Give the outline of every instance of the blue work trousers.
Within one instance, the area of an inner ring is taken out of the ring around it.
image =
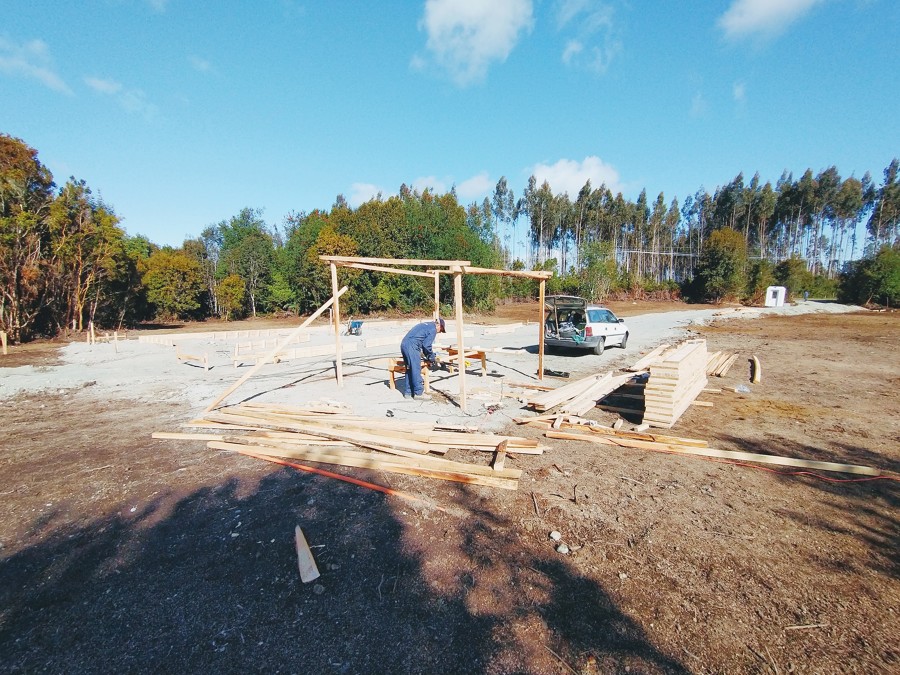
[[[403,357],[406,370],[405,377],[407,388],[407,394],[414,396],[418,396],[424,393],[424,382],[421,373],[421,365],[422,353],[420,345],[413,341],[402,340],[401,345],[401,353]]]

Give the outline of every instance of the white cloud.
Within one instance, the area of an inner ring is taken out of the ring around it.
[[[613,60],[623,49],[622,42],[617,38],[613,6],[602,0],[557,0],[555,14],[558,31],[572,35],[566,40],[561,59],[566,66],[583,68],[601,74],[605,73]]]
[[[772,36],[781,33],[792,23],[807,13],[816,5],[825,0],[734,0],[727,11],[718,19],[717,24],[724,32],[727,38],[738,38],[753,34]]]
[[[33,40],[20,45],[0,37],[0,72],[8,75],[28,78],[36,80],[50,89],[62,93],[72,95],[72,91],[59,75],[55,72],[47,45],[42,40]]]
[[[562,60],[564,64],[568,65],[572,64],[577,57],[584,51],[584,46],[579,40],[570,40],[566,45],[562,56]]]
[[[99,94],[112,97],[120,107],[130,113],[137,114],[150,122],[158,116],[158,108],[147,100],[146,94],[142,90],[135,88],[127,89],[120,83],[114,80],[92,77],[85,77],[84,81],[90,88]]]
[[[461,202],[467,203],[476,200],[480,200],[493,190],[494,186],[491,182],[487,172],[481,172],[462,182],[457,186],[457,194]]]
[[[115,94],[122,90],[122,85],[116,81],[90,77],[85,77],[84,80],[87,85],[96,92],[109,95]]]
[[[368,183],[352,183],[350,195],[347,198],[348,204],[353,208],[357,208],[362,204],[375,198],[383,193],[382,189],[376,185]]]
[[[603,183],[614,194],[624,190],[617,170],[604,162],[597,156],[588,156],[582,162],[566,159],[562,159],[551,165],[541,163],[534,166],[530,172],[535,178],[539,187],[546,180],[555,194],[567,193],[574,200],[583,186],[589,179],[593,188],[597,188]]]
[[[169,0],[146,0],[151,9],[158,13],[165,13]]]
[[[446,182],[441,180],[434,176],[424,176],[422,177],[418,177],[412,181],[411,187],[415,190],[421,193],[427,190],[434,194],[443,194],[447,192]]]
[[[188,56],[188,59],[190,64],[195,71],[202,73],[207,73],[212,71],[212,64],[207,60],[195,55]]]
[[[708,109],[708,105],[706,100],[702,93],[698,92],[693,95],[691,102],[690,115],[693,118],[703,117],[706,113]]]
[[[732,90],[733,98],[737,103],[741,104],[745,103],[746,99],[746,85],[742,82],[737,82],[733,84]]]
[[[425,29],[428,37],[426,47],[439,66],[447,71],[457,85],[464,86],[484,79],[491,63],[505,61],[518,42],[522,33],[530,31],[534,24],[532,0],[426,0],[424,14],[419,26]],[[421,57],[416,56],[410,64],[419,70],[423,64]]]

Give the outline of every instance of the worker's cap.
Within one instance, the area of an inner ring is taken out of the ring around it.
[[[438,320],[439,328],[439,332],[443,333],[447,333],[446,332],[445,322],[443,318],[439,318]]]

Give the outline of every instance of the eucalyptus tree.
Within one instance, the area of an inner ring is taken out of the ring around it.
[[[671,202],[668,209],[663,219],[663,230],[668,243],[669,259],[667,268],[664,275],[664,280],[671,280],[676,277],[676,243],[680,221],[681,219],[678,200],[676,196]]]
[[[35,323],[50,301],[48,278],[45,273],[44,256],[48,239],[48,219],[53,197],[54,184],[52,173],[38,160],[37,151],[19,139],[0,133],[0,326],[15,343],[30,338]]]
[[[93,196],[90,189],[83,180],[70,179],[62,189],[50,208],[49,224],[51,245],[49,258],[53,267],[52,276],[57,281],[58,301],[64,305],[64,323],[73,322],[77,330],[82,330],[85,320],[92,321],[103,296],[105,284],[117,275],[119,258],[124,257],[125,232],[118,226],[119,220],[109,207]]]
[[[266,302],[265,292],[274,272],[274,241],[272,233],[262,218],[262,210],[245,208],[227,221],[223,221],[217,226],[222,237],[219,271],[219,275],[223,278],[229,274],[239,274],[246,282],[246,290],[251,316],[256,316],[258,308]]]
[[[845,257],[845,244],[844,239],[849,228],[852,236],[865,208],[863,182],[852,176],[844,180],[835,198],[833,209],[833,220],[831,249],[828,272],[833,277],[839,270],[840,264]],[[852,250],[849,258],[853,258]]]
[[[544,181],[539,188],[536,184],[536,178],[532,175],[529,179],[523,196],[526,212],[530,222],[530,240],[537,252],[537,264],[542,264],[545,260],[548,247],[549,231],[553,224],[551,214],[554,198],[552,190],[548,182]]]
[[[498,181],[493,194],[491,204],[493,215],[497,222],[503,223],[512,228],[511,236],[508,230],[503,238],[507,243],[507,249],[510,253],[506,261],[507,267],[515,257],[515,227],[518,216],[517,202],[513,191],[508,185],[506,177],[502,176]]]
[[[591,182],[589,178],[579,191],[579,193],[573,206],[574,228],[574,235],[575,267],[578,268],[585,224],[592,207],[591,201],[594,192],[591,187]]]
[[[772,227],[776,204],[777,196],[770,182],[767,181],[756,193],[754,197],[754,217],[756,229],[756,243],[758,247],[760,256],[764,259],[768,259],[768,235]]]
[[[649,252],[646,251],[646,245],[642,247],[642,255],[648,259],[644,266],[644,275],[657,282],[661,281],[662,267],[661,262],[661,244],[663,224],[666,212],[666,208],[664,195],[661,191],[656,198],[649,220]]]
[[[815,271],[821,271],[825,267],[822,262],[822,256],[827,253],[827,239],[824,234],[826,222],[833,224],[836,218],[835,207],[842,180],[835,165],[821,171],[816,177],[816,183],[812,249],[810,253]]]
[[[871,214],[867,224],[867,229],[871,244],[870,248],[873,252],[878,250],[883,244],[893,245],[900,241],[900,160],[894,158],[884,170],[882,185],[876,189],[872,189],[870,193],[871,205]]]

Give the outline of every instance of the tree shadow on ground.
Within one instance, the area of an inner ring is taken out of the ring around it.
[[[900,482],[895,478],[900,472],[900,462],[864,447],[850,444],[840,444],[838,451],[826,451],[816,446],[781,440],[777,454],[783,456],[872,467],[895,476],[872,479],[866,476],[843,473],[799,469],[792,467],[778,467],[779,471],[787,475],[778,476],[781,481],[799,482],[833,498],[814,514],[804,510],[791,511],[784,513],[798,522],[816,527],[824,531],[850,536],[862,540],[873,555],[863,561],[870,570],[900,579],[900,520],[897,515],[900,511]],[[764,454],[773,454],[771,444],[764,441],[755,442],[731,436],[722,436],[743,451]]]
[[[488,508],[477,508],[480,492],[462,489],[457,492],[466,519],[431,509],[414,512],[407,503],[353,486],[283,469],[253,480],[235,479],[185,494],[162,495],[142,509],[33,534],[37,542],[9,553],[0,564],[0,672],[191,672],[414,673],[563,672],[593,657],[605,673],[630,663],[639,672],[688,672],[680,663],[660,653],[599,585],[581,575],[561,556],[552,558],[517,541],[511,527]],[[296,524],[302,527],[323,575],[313,584],[300,583],[292,535]]]

